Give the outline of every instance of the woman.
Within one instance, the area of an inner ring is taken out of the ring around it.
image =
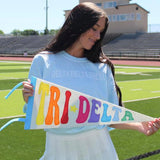
[[[58,34],[42,52],[34,57],[29,74],[29,77],[34,76],[63,86],[110,102],[122,106],[120,89],[116,84],[114,80],[114,67],[107,57],[103,53],[101,47],[101,43],[108,27],[108,19],[105,12],[92,3],[86,2],[78,5],[72,10]],[[46,129],[46,146],[44,156],[40,159],[55,160],[107,160],[105,159],[114,160],[119,160],[108,132],[107,126],[84,126],[86,127],[63,129]],[[160,120],[156,119],[154,122],[123,124],[111,125],[111,127],[123,129],[132,129],[137,130],[147,135],[150,135],[157,131],[160,127]],[[30,81],[22,83],[24,87],[23,92],[24,99],[27,104],[28,101],[28,97],[33,95],[33,89]]]

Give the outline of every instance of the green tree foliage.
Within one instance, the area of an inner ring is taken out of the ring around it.
[[[59,30],[57,29],[58,30],[52,29],[50,31],[49,29],[49,34],[54,35],[56,35],[57,34]]]
[[[0,35],[3,35],[4,33],[1,29],[0,31]]]
[[[17,29],[15,29],[10,33],[13,34],[15,36],[21,35],[21,31]]]
[[[39,35],[38,31],[36,31],[32,29],[27,29],[23,31],[22,30],[21,35],[27,36],[30,35]]]
[[[45,35],[49,34],[49,30],[47,29],[44,30],[44,35]]]
[[[39,32],[41,31],[36,31],[32,29],[27,29],[23,31],[17,30],[19,29],[14,29],[11,33],[12,35],[17,36],[22,35],[22,36],[37,35],[43,35],[47,34],[52,35],[56,35],[59,30],[60,29],[55,29],[47,30],[47,33],[46,30]]]

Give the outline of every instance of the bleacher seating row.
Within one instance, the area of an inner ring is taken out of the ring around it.
[[[103,41],[103,51],[107,56],[112,57],[136,57],[151,58],[160,59],[160,33],[138,33],[132,34],[134,33],[126,34],[122,34],[116,33],[118,34],[106,34]],[[23,55],[26,51],[29,55],[33,55],[46,46],[53,37],[52,35],[44,35],[42,36],[0,36],[0,55]]]
[[[160,33],[137,33],[133,34],[129,33],[131,34],[124,34],[115,39],[109,43],[103,46],[103,49],[104,53],[110,57],[134,57],[153,58],[157,59],[158,57],[160,60]]]
[[[26,51],[29,54],[34,54],[38,51],[45,47],[49,42],[52,38],[54,36],[48,35],[45,35],[41,36],[6,36],[1,36],[0,39],[0,54],[6,54],[23,55]]]

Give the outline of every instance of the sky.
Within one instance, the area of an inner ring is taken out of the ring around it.
[[[26,29],[32,29],[40,31],[44,30],[46,26],[46,9],[45,11],[46,4],[46,0],[0,0],[0,30],[1,30],[6,34],[10,33],[15,29],[22,31]],[[69,10],[71,9],[79,3],[79,0],[48,0],[48,29],[59,29],[62,25],[63,24],[65,19],[64,16],[64,10]],[[150,12],[148,15],[148,24],[160,24],[160,14],[159,8],[160,4],[160,0],[133,0],[129,3],[137,3],[145,9]]]

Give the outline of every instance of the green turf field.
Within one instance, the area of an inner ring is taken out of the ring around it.
[[[116,66],[116,79],[122,91],[123,95],[123,99],[125,107],[150,116],[156,117],[160,117],[160,111],[159,107],[160,103],[160,67],[120,66]],[[45,141],[45,134],[43,130],[32,130],[27,131],[23,129],[24,125],[22,122],[15,122],[1,132],[0,133],[0,143],[1,141],[0,150],[0,159],[7,160],[34,160],[38,159],[42,155],[44,151]],[[1,126],[10,119],[3,119],[6,117],[24,115],[23,110],[22,112],[24,103],[23,101],[21,88],[16,90],[6,101],[4,97],[9,93],[10,89],[20,82],[27,79],[28,73],[30,67],[30,63],[6,62],[0,62],[0,118],[0,126]],[[112,139],[119,156],[120,160],[122,160],[141,154],[155,150],[160,149],[159,140],[160,135],[160,131],[154,135],[149,137],[135,131],[121,130],[112,130],[111,135]],[[145,159],[149,160],[160,160],[160,154],[158,154]]]

